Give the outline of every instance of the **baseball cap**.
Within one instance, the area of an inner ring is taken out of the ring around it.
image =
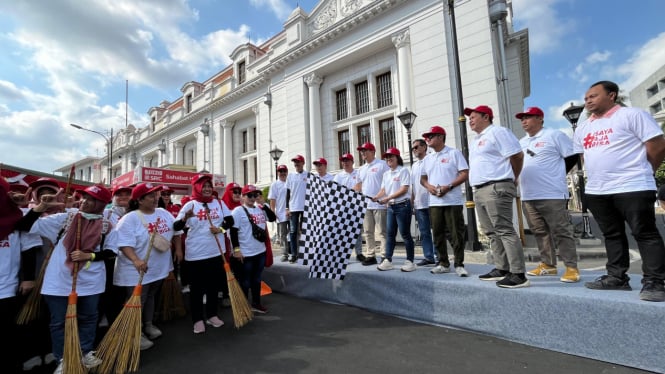
[[[518,119],[522,119],[525,116],[537,116],[544,117],[544,113],[543,112],[540,108],[536,107],[528,107],[524,112],[518,113],[514,116]]]
[[[288,172],[288,168],[287,166],[282,164],[277,167],[277,171],[279,172],[280,171],[284,171]]]
[[[297,154],[299,155],[297,155],[290,160],[293,162],[305,162],[305,160],[304,156]]]
[[[376,150],[375,146],[371,143],[369,142],[367,142],[362,145],[358,147],[357,146],[357,150],[367,150],[374,151]]]
[[[446,134],[446,130],[439,126],[432,126],[429,131],[422,134],[423,138],[433,134],[441,134],[445,136]]]
[[[469,116],[472,112],[476,112],[489,115],[491,121],[492,118],[493,120],[493,112],[491,108],[485,105],[481,105],[474,108],[465,108],[464,111],[465,116]]]
[[[126,191],[131,192],[133,187],[127,186],[117,185],[119,186],[115,186],[112,191],[112,195],[114,196],[118,193],[122,191]]]
[[[148,194],[157,191],[159,191],[164,187],[160,185],[154,185],[151,183],[141,183],[136,185],[132,191],[131,200],[137,200]]]
[[[350,160],[353,161],[354,159],[353,155],[349,153],[345,153],[340,157],[340,161],[346,160]]]
[[[389,148],[384,154],[383,152],[382,158],[384,158],[388,155],[393,155],[401,157],[400,152],[397,148]]]
[[[327,165],[327,160],[324,158],[318,158],[320,159],[316,159],[313,163],[314,165],[319,164]]]
[[[247,185],[245,185],[242,189],[241,194],[244,195],[254,192],[258,192],[261,193],[261,191],[256,188],[256,186],[249,184]]]
[[[208,180],[212,181],[212,176],[209,174],[198,174],[192,178],[191,183],[193,185],[197,184],[199,182],[204,179],[210,179]]]
[[[60,187],[58,181],[52,178],[46,177],[42,177],[38,179],[29,184],[31,188],[35,189],[42,186],[51,186],[55,188],[57,191]]]
[[[77,192],[88,195],[104,203],[109,203],[112,199],[112,194],[108,189],[103,186],[99,185],[94,185],[86,188],[82,190],[80,189],[75,191]]]

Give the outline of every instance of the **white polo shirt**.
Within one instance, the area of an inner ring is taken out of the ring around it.
[[[469,163],[470,161],[469,176],[469,181],[472,186],[476,186],[488,182],[515,178],[510,162],[508,158],[522,151],[518,140],[512,132],[506,128],[491,124],[480,133],[476,135],[470,144]]]
[[[362,194],[368,197],[368,201],[367,209],[386,209],[385,205],[380,204],[372,201],[369,198],[376,196],[381,188],[383,175],[389,168],[385,161],[375,158],[372,162],[364,165],[359,169],[359,179],[362,184]]]
[[[638,108],[621,107],[616,105],[601,118],[591,117],[577,127],[574,137],[574,149],[576,153],[583,153],[587,175],[586,193],[600,195],[639,191],[656,191],[656,186],[652,167],[647,158],[645,142],[657,136],[663,136],[663,132],[650,114]]]
[[[351,173],[349,173],[343,170],[336,174],[333,179],[334,182],[347,187],[351,189],[359,182],[359,174],[357,169],[353,169]]]
[[[268,195],[269,200],[275,199],[275,213],[277,217],[277,222],[279,223],[287,221],[286,214],[286,181],[276,180],[271,185]]]
[[[415,160],[411,168],[412,190],[414,198],[413,203],[414,209],[427,209],[429,206],[429,193],[420,183],[421,172],[423,164],[423,160],[419,160]]]
[[[409,170],[402,166],[398,166],[393,170],[389,169],[384,173],[381,186],[384,190],[386,196],[392,195],[405,185],[408,188],[406,193],[395,198],[393,203],[397,203],[402,202],[411,198],[410,188],[411,184],[411,180]]]
[[[295,172],[289,173],[287,177],[286,184],[287,189],[290,190],[290,194],[289,207],[290,212],[300,212],[304,211],[305,198],[307,179],[310,172],[304,170],[299,173]]]
[[[519,183],[522,200],[561,199],[569,199],[569,192],[567,186],[565,164],[564,159],[574,154],[571,139],[561,131],[544,128],[533,136],[527,135],[520,140],[520,144],[524,153],[523,167],[519,179]]]
[[[190,261],[196,261],[215,257],[221,255],[215,236],[210,231],[210,224],[207,218],[203,203],[195,200],[191,200],[183,206],[175,220],[182,220],[187,212],[193,210],[194,216],[187,219],[186,224],[189,229],[185,242],[186,247],[185,256],[185,260]],[[220,227],[224,221],[224,217],[231,216],[231,212],[225,204],[214,198],[208,205],[210,219],[215,227]],[[224,236],[223,234],[216,234],[223,251],[226,251]]]
[[[316,175],[323,180],[323,181],[328,182],[332,181],[334,177],[332,174],[328,173],[327,172],[324,176]]]
[[[252,226],[249,220],[249,216],[253,220],[255,224],[264,229],[266,229],[266,222],[267,220],[263,210],[261,208],[255,207],[249,208],[243,205],[237,207],[231,212],[234,219],[234,227],[238,229],[238,239],[240,248],[242,255],[248,257],[257,255],[266,251],[265,243],[260,242],[253,237],[252,232]],[[243,208],[247,209],[247,214]]]
[[[427,175],[428,182],[435,186],[448,186],[455,180],[460,172],[470,169],[461,151],[445,145],[441,151],[428,154],[423,161],[423,167],[421,171],[421,175]],[[428,193],[430,206],[446,206],[463,205],[464,201],[462,193],[462,186],[456,186],[452,190],[440,197]]]
[[[41,246],[43,241],[39,235],[15,231],[3,239],[0,239],[0,299],[15,297],[17,294],[19,283],[19,274],[21,263],[21,252],[25,251],[31,248]]]

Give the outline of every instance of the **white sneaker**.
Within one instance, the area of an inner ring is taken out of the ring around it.
[[[466,277],[468,276],[468,272],[466,270],[463,266],[458,266],[454,268],[458,276],[462,277]]]
[[[109,325],[109,323],[106,315],[103,315],[98,324],[98,327],[108,327]]]
[[[42,366],[42,358],[39,356],[34,356],[28,360],[23,363],[23,371],[29,371],[33,369],[38,366]]]
[[[450,268],[439,264],[431,270],[430,269],[430,273],[435,274],[439,274],[448,273],[450,272]]]
[[[54,353],[49,353],[44,356],[44,361],[43,361],[45,365],[49,365],[57,360],[53,354]]]
[[[94,355],[95,351],[90,351],[84,356],[83,356],[82,361],[83,365],[88,369],[91,369],[98,366],[102,363],[102,362],[103,361]]]
[[[160,330],[152,324],[151,323],[149,324],[145,324],[144,331],[148,339],[153,340],[161,336],[162,335],[162,331]]]
[[[417,268],[417,266],[412,262],[408,260],[406,260],[404,264],[401,268],[401,271],[404,272],[411,272],[416,270]]]
[[[392,263],[391,261],[387,259],[383,259],[383,261],[377,267],[378,270],[383,271],[391,270],[394,268]]]
[[[141,334],[140,347],[140,349],[141,351],[146,350],[154,346],[154,343],[147,338],[144,334]]]
[[[184,285],[186,286],[182,287],[181,291],[184,295],[184,293],[189,293],[190,291],[190,286],[188,285]]]
[[[204,305],[205,304],[207,303],[207,296],[204,294],[202,300]]]
[[[63,362],[62,358],[59,362],[59,363],[53,374],[63,374]]]

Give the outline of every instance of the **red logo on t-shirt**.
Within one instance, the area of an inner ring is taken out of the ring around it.
[[[486,144],[486,140],[482,139],[483,140],[479,140],[477,144],[478,147],[484,146]]]
[[[609,145],[610,143],[608,135],[613,133],[613,128],[598,130],[592,133],[588,133],[584,138],[583,148],[588,149],[593,148],[599,146]]]
[[[9,240],[5,239],[1,240],[0,241],[0,248],[6,248],[10,247],[10,245]]]
[[[446,163],[446,164],[450,162],[450,158],[443,158],[439,161],[442,163]]]
[[[147,228],[149,233],[153,233],[156,229],[158,233],[163,234],[169,231],[170,229],[168,225],[165,220],[164,220],[159,217],[157,217],[156,221],[153,223],[149,223]]]
[[[546,142],[542,141],[538,142],[536,142],[534,146],[536,148],[541,148],[546,146]]]

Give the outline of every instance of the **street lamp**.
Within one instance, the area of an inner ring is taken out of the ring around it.
[[[275,170],[276,180],[278,177],[277,169],[278,165],[278,161],[283,153],[283,151],[275,146],[269,153],[274,161],[275,165]]]
[[[88,129],[73,123],[70,123],[70,127],[71,126],[77,129],[86,131],[94,133],[99,135],[103,137],[107,144],[108,153],[107,151],[108,159],[108,184],[111,185],[112,171],[112,165],[113,149],[111,141],[113,139],[113,129],[111,128],[110,132],[111,140],[107,136],[100,132],[94,130]]]
[[[411,150],[412,139],[411,136],[411,129],[415,120],[417,116],[416,114],[408,110],[408,108],[405,108],[405,111],[396,116],[407,130],[408,144],[408,151],[410,158],[410,166],[413,167],[413,153]]]
[[[264,94],[264,104],[268,106],[268,113],[269,135],[269,147],[273,146],[272,133],[271,119],[272,99],[272,95],[270,89]],[[278,160],[281,155],[282,151],[276,148],[273,150],[269,151],[274,160],[277,153],[273,153],[274,150],[280,151],[277,157]],[[277,180],[277,172],[275,172],[275,176]],[[272,170],[271,172],[271,179],[272,177]]]
[[[579,191],[579,198],[582,208],[583,227],[583,232],[580,239],[596,239],[591,232],[587,206],[585,199],[585,187],[584,172],[581,156],[577,161],[577,180]],[[584,106],[576,106],[571,101],[571,105],[563,111],[563,115],[570,123],[572,127],[574,136],[578,121],[584,109]]]

